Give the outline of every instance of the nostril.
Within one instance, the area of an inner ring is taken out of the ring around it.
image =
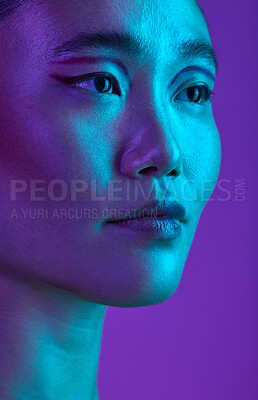
[[[158,167],[149,166],[151,167],[147,167],[142,169],[138,172],[138,174],[145,175],[151,175],[156,173],[158,169],[156,168]]]
[[[174,176],[175,177],[179,175],[177,171],[175,170],[177,169],[174,169],[170,171],[167,175],[168,176]]]

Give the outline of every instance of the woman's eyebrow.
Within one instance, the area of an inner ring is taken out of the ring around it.
[[[137,55],[144,51],[147,45],[139,36],[133,35],[127,33],[111,31],[112,32],[99,32],[93,33],[81,32],[71,39],[66,41],[52,50],[52,56],[57,57],[64,54],[74,53],[75,54],[85,49],[103,49],[124,51],[125,52],[133,55]]]
[[[76,35],[72,39],[68,40],[51,50],[50,60],[52,61],[64,55],[78,54],[85,49],[102,49],[115,50],[126,53],[133,56],[137,56],[143,53],[147,53],[149,48],[151,50],[151,42],[138,35],[121,32],[112,31],[110,32],[99,32],[93,33],[81,32]],[[214,51],[211,44],[202,39],[194,38],[180,39],[177,35],[177,41],[173,52],[177,53],[179,57],[186,58],[194,57],[203,58],[214,66],[217,71],[218,63]]]
[[[215,68],[217,72],[218,67],[218,63],[216,55],[214,50],[210,43],[206,42],[201,39],[189,39],[184,42],[181,42],[178,48],[179,55],[183,57],[184,58],[194,57],[198,57],[203,58],[210,62]]]

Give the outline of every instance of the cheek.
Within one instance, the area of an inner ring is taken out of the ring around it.
[[[184,174],[186,179],[186,184],[184,188],[183,198],[187,201],[195,202],[198,207],[199,213],[201,212],[212,193],[215,187],[219,174],[221,159],[221,146],[220,137],[217,129],[213,121],[208,127],[204,128],[194,135],[185,148],[183,155]]]
[[[113,164],[112,157],[114,156],[113,151],[111,127],[104,120],[100,124],[96,122],[88,121],[83,117],[78,117],[76,118],[72,117],[65,123],[66,127],[66,135],[68,138],[71,154],[74,173],[77,176],[79,171],[82,176],[87,179],[96,179],[99,184],[103,183],[112,176],[112,172],[111,168]]]
[[[109,180],[114,179],[114,173],[116,169],[116,154],[118,153],[121,143],[121,132],[119,136],[117,122],[119,119],[119,111],[118,107],[113,107],[108,104],[105,108],[105,104],[96,106],[92,104],[78,105],[78,112],[62,113],[62,117],[59,121],[59,128],[67,143],[70,153],[70,174],[72,179],[85,179],[90,183],[91,180],[96,180],[99,192],[106,189]]]
[[[51,124],[48,120],[43,120],[41,116],[28,108],[24,107],[24,109],[18,110],[13,108],[6,110],[3,116],[3,120],[5,125],[1,132],[1,143],[0,158],[1,170],[5,172],[7,177],[11,179],[25,179],[23,180],[38,179],[51,180],[65,175],[66,166],[69,161],[69,149],[60,135],[55,124]]]

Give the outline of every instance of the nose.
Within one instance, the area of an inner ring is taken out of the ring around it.
[[[164,111],[159,113],[153,108],[147,111],[140,107],[127,120],[128,127],[124,127],[129,134],[127,138],[127,142],[124,147],[120,165],[121,172],[124,176],[132,178],[143,179],[148,176],[160,178],[166,176],[170,177],[174,179],[181,174],[182,166],[182,161],[181,152],[174,133],[171,120],[166,116]]]

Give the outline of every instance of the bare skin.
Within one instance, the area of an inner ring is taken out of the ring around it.
[[[204,180],[210,181],[209,196],[215,187],[220,165],[220,141],[207,94],[214,88],[215,65],[210,56],[194,52],[183,57],[178,54],[179,41],[183,38],[199,39],[210,45],[209,33],[203,15],[193,0],[144,1],[88,0],[86,8],[84,0],[36,0],[28,3],[6,22],[0,24],[1,54],[0,119],[1,123],[0,170],[1,178],[0,207],[3,212],[0,222],[0,397],[6,400],[75,400],[98,400],[97,373],[103,321],[107,305],[122,307],[145,306],[162,302],[169,298],[177,288],[195,233],[199,218],[208,198],[202,199]],[[113,180],[140,182],[147,192],[155,181],[158,194],[173,181],[180,202],[186,208],[186,218],[182,223],[182,234],[174,240],[156,240],[117,229],[107,224],[102,210],[139,207],[133,199],[112,202],[107,199],[108,181]],[[138,36],[146,45],[143,53],[128,52],[117,49],[84,49],[78,54],[70,54],[69,58],[87,58],[80,62],[60,63],[52,59],[53,49],[80,32],[111,31]],[[74,203],[68,197],[61,202],[54,201],[45,193],[45,199],[35,202],[29,190],[18,192],[14,202],[10,197],[10,181],[16,179],[24,181],[42,180],[47,184],[58,178],[68,183],[73,179],[96,180],[97,191],[105,200],[97,201],[87,192]],[[79,207],[97,208],[97,218],[77,219],[34,219],[21,216],[11,218],[14,207],[18,210],[41,206],[50,210],[61,207],[67,210],[75,205]],[[108,94],[98,93],[89,81],[83,86],[72,86],[60,81],[57,77],[72,77],[100,73],[112,75],[121,91]],[[201,84],[200,101],[195,101],[188,86],[195,87]],[[94,60],[104,55],[106,60]]]

